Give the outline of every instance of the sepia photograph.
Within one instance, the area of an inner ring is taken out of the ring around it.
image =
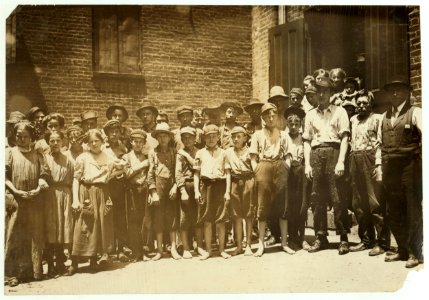
[[[5,31],[4,82],[5,169],[4,180],[4,295],[200,294],[333,293],[397,293],[411,277],[416,278],[424,272],[423,238],[422,107],[421,23],[422,8],[419,4],[353,5],[303,4],[297,5],[204,4],[80,3],[25,4],[17,3],[1,16]]]

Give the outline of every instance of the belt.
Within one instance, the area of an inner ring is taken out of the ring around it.
[[[213,179],[205,177],[201,177],[201,181],[205,182],[209,182],[213,183],[214,182],[219,182],[227,180],[224,178],[213,178]]]
[[[93,187],[91,186],[100,187],[104,187],[108,185],[105,183],[86,183],[82,181],[79,183],[87,187]]]
[[[338,149],[340,148],[340,144],[339,143],[331,142],[325,142],[327,143],[322,143],[318,145],[312,147],[312,149],[325,148],[333,148]]]
[[[243,180],[250,179],[254,177],[254,174],[252,173],[246,173],[244,174],[231,174],[231,179],[234,180]]]

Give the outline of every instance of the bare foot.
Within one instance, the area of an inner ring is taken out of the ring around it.
[[[171,255],[172,255],[173,259],[177,260],[181,259],[181,257],[178,253],[176,248],[172,247],[170,251]]]
[[[161,253],[157,253],[151,260],[153,261],[157,261],[161,259],[162,258],[162,254]]]
[[[252,256],[253,254],[252,250],[251,250],[250,246],[247,246],[244,253],[244,256]]]
[[[243,249],[240,247],[241,248],[236,248],[236,250],[235,250],[230,254],[233,256],[235,256],[243,253]]]
[[[231,255],[224,251],[223,251],[221,252],[220,253],[221,257],[225,259],[231,258]]]
[[[263,255],[265,248],[264,250],[264,245],[263,243],[259,243],[258,248],[258,250],[253,254],[255,258],[256,257],[261,257]]]
[[[206,260],[211,256],[209,252],[204,251],[205,253],[206,254],[202,254],[199,258],[201,260]]]
[[[145,262],[152,260],[151,259],[145,255],[143,255],[143,259],[141,259]]]
[[[303,241],[302,246],[303,250],[309,251],[307,250],[311,247],[310,246],[307,241]]]
[[[207,252],[203,249],[201,247],[197,247],[197,253],[202,256],[206,254]]]
[[[192,253],[191,255],[190,251],[185,250],[183,253],[183,258],[186,259],[191,259],[192,257]]]
[[[293,254],[297,253],[287,245],[283,245],[285,246],[282,246],[282,250],[287,253],[292,255]]]

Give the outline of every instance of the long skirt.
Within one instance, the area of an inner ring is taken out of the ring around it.
[[[6,193],[5,234],[5,277],[8,278],[16,277],[20,280],[31,280],[34,276],[39,278],[43,275],[42,262],[42,251],[44,243],[44,224],[43,193],[40,195],[30,200],[26,199],[17,199],[7,191]]]
[[[68,244],[72,242],[73,238],[73,217],[71,208],[72,196],[71,188],[69,186],[61,185],[62,186],[51,185],[46,194],[47,196],[45,200],[45,222],[46,242],[50,244]]]
[[[111,203],[109,192],[107,185],[94,185],[80,184],[79,193],[80,202],[84,205],[75,223],[73,239],[73,246],[72,255],[77,256],[84,256],[88,257],[95,256],[99,253],[112,253],[114,247],[113,208],[105,203]]]

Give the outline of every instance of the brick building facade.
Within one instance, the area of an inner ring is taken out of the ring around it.
[[[238,101],[243,104],[249,101],[252,95],[251,7],[241,6],[230,7],[198,6],[137,6],[139,18],[139,32],[140,74],[130,76],[124,75],[107,75],[94,72],[93,56],[93,8],[89,6],[20,6],[16,12],[16,53],[14,62],[7,64],[7,79],[6,96],[7,110],[27,108],[31,105],[39,105],[64,114],[69,124],[83,110],[95,109],[101,117],[99,123],[103,124],[105,120],[105,110],[111,103],[123,103],[129,111],[130,119],[126,124],[132,127],[140,124],[134,112],[144,103],[151,102],[160,107],[170,115],[171,123],[177,124],[175,110],[179,105],[186,104],[199,108],[229,100]]]
[[[68,123],[83,110],[94,109],[99,113],[101,125],[105,120],[104,111],[111,104],[120,102],[126,106],[131,116],[126,125],[133,127],[140,123],[134,113],[143,103],[152,102],[168,112],[173,126],[177,124],[175,109],[182,104],[188,104],[196,108],[217,104],[232,99],[245,105],[253,97],[262,101],[266,100],[273,81],[270,47],[270,30],[277,26],[301,21],[306,38],[309,22],[306,14],[309,10],[308,6],[148,6],[137,6],[134,10],[137,14],[137,33],[127,36],[131,42],[123,44],[134,48],[134,56],[124,57],[125,64],[137,66],[133,74],[107,74],[98,70],[106,61],[97,57],[96,52],[104,53],[103,43],[97,44],[98,39],[109,33],[107,29],[96,34],[96,14],[92,6],[19,6],[8,20],[6,80],[6,103],[7,113],[16,109],[24,111],[33,105],[39,105],[49,110],[64,113]],[[407,7],[407,35],[410,79],[417,102],[421,103],[421,64],[419,7]],[[312,72],[314,67],[327,67],[314,62],[307,52],[304,74]],[[124,18],[123,28],[118,25],[117,32],[128,33]],[[102,20],[104,26],[111,24],[113,18]],[[339,50],[338,57],[346,54]]]

